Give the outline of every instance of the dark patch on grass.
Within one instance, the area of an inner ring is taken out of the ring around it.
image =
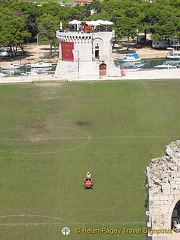
[[[91,126],[92,124],[92,122],[86,122],[88,121],[82,122],[84,121],[79,121],[78,120],[77,125],[82,126]]]
[[[28,132],[32,134],[33,135],[39,135],[45,132],[46,130],[47,132],[47,125],[45,124],[41,124],[43,125],[32,125],[24,127],[23,130],[24,132]]]

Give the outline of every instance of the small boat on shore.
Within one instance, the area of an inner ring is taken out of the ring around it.
[[[39,68],[32,68],[30,72],[21,73],[21,75],[26,76],[32,76],[42,74],[47,74],[49,73],[45,70],[48,70],[48,68],[41,68],[43,69]]]
[[[145,65],[146,64],[135,64],[134,66],[130,66],[122,67],[123,68],[127,71],[129,72],[130,71],[139,71],[143,69]]]
[[[0,77],[4,77],[9,75],[8,74],[0,73]]]
[[[177,69],[177,65],[176,67],[173,63],[170,62],[172,61],[165,61],[164,63],[160,65],[157,65],[153,68],[158,69]]]
[[[131,54],[127,54],[124,56],[117,58],[116,57],[117,61],[124,62],[134,62],[141,61],[141,59],[138,54],[133,53]]]
[[[33,68],[43,68],[52,67],[52,63],[38,62],[30,65],[32,69]]]
[[[34,69],[30,69],[32,70],[24,73],[21,73],[21,75],[26,76],[31,76],[38,75],[38,73],[37,69],[33,68]]]
[[[23,68],[23,65],[19,64],[12,63],[8,66],[6,66],[0,67],[4,70],[11,70]]]
[[[180,59],[180,45],[173,45],[172,48],[169,48],[167,49],[171,51],[167,53],[166,58],[174,60],[179,59]]]
[[[146,63],[142,63],[141,61],[135,62],[118,62],[117,60],[116,65],[122,69],[124,69],[124,70],[129,72],[130,71],[137,71],[141,70],[145,67]]]

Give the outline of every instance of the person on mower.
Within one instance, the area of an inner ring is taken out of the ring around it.
[[[84,178],[84,184],[88,179],[91,180],[92,180],[92,176],[89,171],[88,173],[87,171],[86,176],[85,180]]]
[[[86,174],[86,178],[92,178],[91,174],[89,173],[91,172],[87,172]]]
[[[92,190],[93,184],[92,176],[89,171],[88,173],[87,171],[86,176],[86,178],[84,180],[84,187],[85,189],[89,188],[90,189],[91,188]]]

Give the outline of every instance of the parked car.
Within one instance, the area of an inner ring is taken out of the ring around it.
[[[15,54],[11,49],[10,47],[1,47],[0,50],[0,57],[1,57],[12,56],[10,57],[15,56]]]

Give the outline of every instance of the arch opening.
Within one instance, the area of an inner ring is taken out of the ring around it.
[[[180,199],[176,204],[172,212],[171,223],[171,228],[176,232],[180,232]]]
[[[100,64],[99,67],[99,75],[102,76],[106,76],[106,70],[107,66],[104,62]]]

